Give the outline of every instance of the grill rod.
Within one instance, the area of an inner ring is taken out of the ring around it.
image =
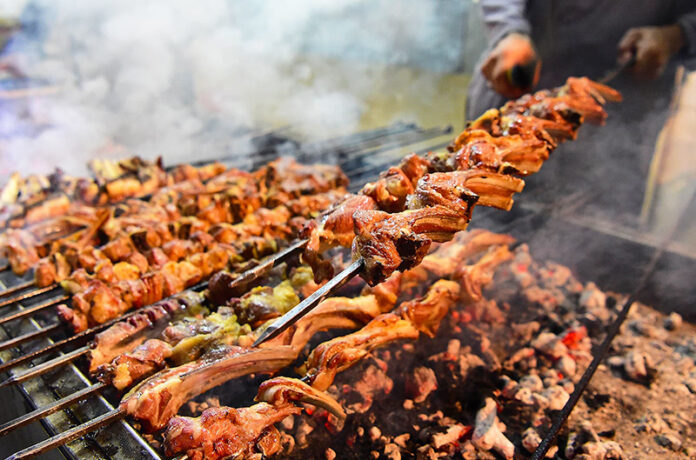
[[[94,395],[99,393],[102,389],[106,387],[106,384],[100,382],[87,387],[69,396],[56,401],[42,408],[37,409],[0,426],[0,437],[13,430],[54,413],[67,407],[76,402],[82,401]]]
[[[249,284],[260,278],[275,266],[300,253],[307,244],[307,240],[300,240],[280,252],[268,257],[256,266],[243,273],[230,283],[229,288],[234,290],[247,288]],[[20,383],[32,378],[37,377],[69,363],[89,352],[90,346],[85,346],[40,364],[22,373],[13,376],[0,383],[0,388]],[[38,350],[28,358],[22,357],[4,364],[0,366],[0,372],[7,371],[18,365],[56,348],[55,346],[46,349]],[[204,282],[192,289],[201,289],[207,287],[208,282]],[[59,343],[53,344],[62,347],[65,343]],[[119,321],[126,318],[120,317]]]
[[[14,375],[2,382],[0,382],[0,388],[2,388],[23,382],[32,378],[37,377],[61,367],[73,361],[82,356],[88,354],[90,350],[90,346],[86,345],[62,355],[56,358],[34,366],[22,373]]]
[[[33,340],[39,338],[56,331],[62,328],[62,323],[56,323],[51,325],[44,328],[33,331],[6,341],[0,344],[0,351],[16,347],[25,342]]]
[[[9,295],[28,288],[34,286],[35,283],[34,280],[30,280],[8,288],[0,292],[0,297],[5,297]],[[5,302],[0,303],[0,307],[5,306]],[[5,266],[4,269],[5,269],[10,266]]]
[[[10,456],[5,460],[17,460],[30,458],[81,437],[88,433],[101,427],[112,423],[117,420],[124,418],[126,414],[125,410],[117,408],[102,415],[94,419],[36,444],[20,451]]]
[[[28,300],[43,294],[48,293],[59,288],[59,284],[55,283],[48,286],[43,287],[30,292],[25,293],[13,298],[7,299],[1,302],[0,303],[0,308],[10,306],[22,301]],[[5,293],[11,293],[9,291],[18,287],[22,288],[12,291],[15,292],[34,286],[36,281],[31,280],[21,285],[14,286],[1,294],[0,297],[5,296]]]
[[[40,311],[44,310],[68,300],[72,297],[66,294],[38,305],[32,306],[21,310],[15,313],[0,318],[0,325],[2,325],[12,321],[24,318],[33,314]]]

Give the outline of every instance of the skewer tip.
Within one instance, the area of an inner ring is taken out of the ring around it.
[[[251,347],[257,347],[276,336],[281,332],[280,329],[275,327],[271,325],[265,330],[262,333],[255,341]]]

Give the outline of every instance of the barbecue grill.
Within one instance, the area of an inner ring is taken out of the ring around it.
[[[583,278],[596,280],[604,290],[631,291],[658,244],[645,235],[621,233],[608,223],[588,222],[573,212],[555,212],[556,208],[527,201],[523,197],[510,214],[481,210],[473,226],[511,233],[521,241],[527,241],[538,257],[556,260],[573,268]],[[411,151],[435,150],[444,147],[451,131],[448,127],[424,129],[412,124],[400,123],[383,128],[354,134],[321,142],[303,143],[291,140],[274,132],[257,140],[258,150],[252,154],[252,169],[281,155],[293,155],[301,161],[330,161],[340,164],[351,180],[352,191],[358,190],[363,183],[375,179],[380,172]],[[38,407],[44,407],[61,398],[90,388],[94,383],[88,378],[82,363],[78,360],[41,378],[32,379],[12,388],[1,390],[13,406],[4,411],[3,421],[10,420]],[[121,420],[107,428],[86,436],[61,447],[60,451],[66,458],[159,458],[158,450],[127,421]],[[67,337],[61,326],[55,326],[55,318],[51,310],[22,321],[14,321],[2,325],[1,341],[37,333],[35,340],[26,340],[16,348],[7,348],[0,353],[4,362],[49,346]],[[51,436],[111,411],[118,403],[117,397],[110,389],[67,409],[59,410],[40,421],[40,426]],[[693,303],[695,294],[687,286],[656,283],[641,292],[640,300],[660,306],[667,311],[676,310],[691,318],[694,313],[684,308]],[[677,248],[667,252],[658,267],[654,279],[686,276],[696,270],[696,257],[678,252]],[[8,454],[45,437],[37,422],[4,437],[0,454]],[[86,342],[86,338],[36,358],[12,371],[18,372],[60,355],[68,355]],[[49,292],[7,309],[5,315],[50,302],[61,295]],[[27,281],[6,270],[0,274],[4,289],[10,289]],[[566,250],[566,241],[573,241],[587,249],[584,254]],[[231,157],[220,159],[232,167],[238,158]]]
[[[348,135],[319,142],[297,142],[278,132],[272,132],[255,138],[256,151],[217,159],[229,166],[241,166],[247,169],[254,169],[282,155],[293,155],[300,161],[329,161],[341,165],[355,186],[376,177],[383,168],[413,150],[425,150],[443,147],[450,136],[451,127],[422,128],[413,124],[397,123],[387,127]],[[61,398],[82,390],[94,384],[87,376],[84,368],[77,362],[61,368],[45,379],[33,379],[19,386],[2,390],[16,405],[10,410],[4,411],[3,423],[38,407],[44,407]],[[155,449],[127,422],[121,421],[109,428],[61,447],[61,451],[67,458],[82,458],[86,455],[93,455],[99,458],[159,458]],[[49,332],[20,345],[18,349],[6,349],[0,352],[4,363],[28,353],[43,349],[66,338],[66,331],[55,325],[56,317],[50,309],[43,315],[33,316],[26,320],[3,324],[0,342],[40,331]],[[94,418],[113,409],[118,400],[114,395],[106,392],[64,411],[59,411],[41,420],[41,426],[51,435],[65,431],[70,427]],[[30,425],[5,436],[0,453],[9,455],[20,447],[39,441],[44,435],[35,425]],[[5,310],[8,315],[39,305],[49,304],[64,297],[62,293],[48,292]],[[9,289],[30,281],[29,277],[19,278],[8,269],[0,273],[3,288]],[[55,357],[57,354],[46,354],[13,370],[17,372]],[[61,354],[69,353],[88,341],[82,340],[56,350]],[[17,391],[21,394],[25,404],[18,404]],[[23,292],[31,296],[33,290]]]

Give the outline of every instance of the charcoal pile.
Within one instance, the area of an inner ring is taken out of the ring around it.
[[[415,342],[397,343],[373,352],[370,356],[337,377],[328,391],[345,409],[348,414],[342,429],[331,424],[325,411],[309,411],[287,418],[279,425],[285,451],[277,458],[372,458],[376,459],[425,458],[528,458],[550,426],[553,416],[563,407],[620,305],[624,296],[603,292],[593,283],[580,283],[568,268],[554,263],[535,261],[524,244],[516,247],[513,258],[499,266],[482,299],[446,316],[435,338],[422,337]],[[696,456],[694,437],[696,406],[696,335],[692,324],[684,324],[677,314],[668,315],[638,303],[612,346],[611,355],[601,367],[547,457],[575,459],[683,458]]]

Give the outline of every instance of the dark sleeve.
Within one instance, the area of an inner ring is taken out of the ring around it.
[[[513,32],[519,32],[529,35],[531,32],[530,24],[525,15],[526,5],[526,0],[480,0],[487,34],[490,44],[495,44],[506,35]]]
[[[685,49],[685,53],[690,56],[696,56],[696,3],[692,0],[684,0],[682,1],[677,1],[677,18],[676,23],[681,27],[684,32],[686,41]]]

